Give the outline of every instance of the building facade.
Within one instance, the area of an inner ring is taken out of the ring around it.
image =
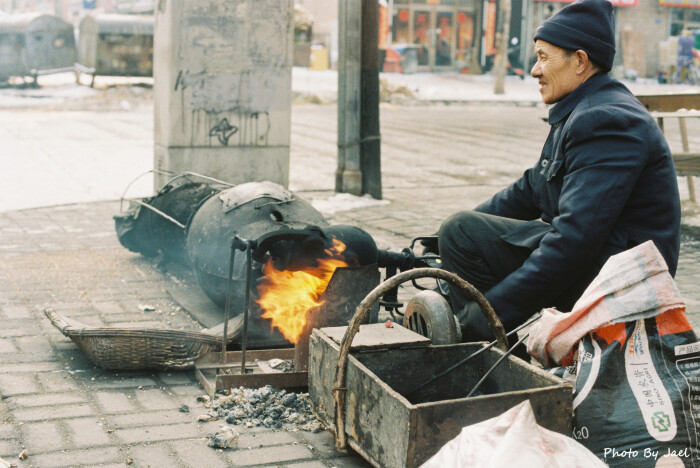
[[[457,71],[465,73],[481,73],[489,69],[494,51],[495,31],[499,12],[497,0],[379,0],[380,4],[387,6],[389,23],[388,42],[392,47],[415,50],[418,71]],[[700,0],[612,0],[616,17],[617,50],[614,72],[620,74],[635,74],[641,77],[657,77],[670,60],[667,55],[675,53],[675,48],[664,49],[662,43],[682,34],[700,33]],[[58,15],[68,20],[80,17],[88,10],[125,13],[144,13],[153,11],[154,0],[0,0],[0,9],[8,13],[34,11]],[[538,25],[572,0],[511,0],[510,44],[512,57],[517,57],[527,72],[534,62],[532,39]],[[338,2],[347,0],[295,0],[314,16],[313,37],[330,51],[331,63],[337,59],[338,28],[337,23]]]
[[[390,28],[389,42],[393,47],[417,49],[418,71],[458,71],[466,73],[481,73],[489,68],[494,45],[498,9],[496,0],[388,0]],[[632,71],[639,77],[656,77],[660,69],[660,43],[685,31],[700,30],[700,0],[612,0],[616,17],[617,51],[614,72],[623,74]],[[538,25],[571,1],[569,0],[511,0],[510,44],[512,56],[517,56],[527,72],[534,62],[532,39]],[[314,31],[325,36],[333,58],[337,49],[337,0],[296,0],[314,15]]]
[[[433,70],[456,69],[464,71],[473,71],[479,58],[483,55],[482,47],[493,47],[492,37],[484,37],[482,19],[485,17],[493,21],[494,27],[496,16],[495,3],[486,2],[486,12],[483,4],[478,0],[394,0],[391,10],[390,41],[392,45],[405,47],[409,45],[416,49],[417,65],[419,70]],[[493,12],[489,7],[494,5]]]
[[[677,36],[685,29],[692,26],[690,19],[696,15],[688,15],[688,21],[671,21],[680,14],[684,17],[686,12],[700,12],[700,10],[689,5],[664,5],[662,0],[612,0],[614,7],[616,26],[616,55],[613,69],[615,73],[621,75],[630,74],[642,77],[656,77],[660,68],[660,43],[667,40],[670,36]],[[531,44],[537,27],[545,20],[569,2],[541,1],[529,0],[524,13],[523,38],[524,44]],[[531,67],[535,60],[532,46],[522,50],[522,62]]]

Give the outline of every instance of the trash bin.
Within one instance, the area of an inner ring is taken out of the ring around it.
[[[310,52],[310,69],[316,71],[320,71],[329,69],[329,62],[328,49],[324,46],[320,44],[312,44]]]
[[[401,54],[392,48],[387,48],[384,59],[382,68],[382,72],[389,73],[401,73]]]
[[[9,14],[0,16],[0,81],[6,81],[13,77],[36,76],[51,73],[63,72],[72,70],[76,55],[75,39],[72,25],[58,17],[37,13],[26,13],[24,14]]]
[[[79,24],[79,63],[84,71],[93,75],[108,76],[120,76],[149,77],[153,76],[153,53],[154,19],[152,15],[92,14],[84,17]]]
[[[417,72],[418,64],[418,46],[414,44],[396,44],[391,47],[401,55],[401,72],[405,74],[411,74]]]

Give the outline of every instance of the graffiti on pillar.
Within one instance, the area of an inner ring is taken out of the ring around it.
[[[238,131],[238,127],[231,126],[227,118],[222,118],[214,127],[209,130],[209,136],[216,136],[222,145],[227,146],[230,137]]]
[[[270,121],[268,112],[253,112],[243,117],[243,123],[244,125],[242,130],[243,136],[243,145],[256,146],[267,146],[270,127]]]
[[[187,84],[185,80],[183,80],[183,72],[184,71],[180,70],[177,76],[175,85],[174,87],[174,91],[177,91],[180,86],[183,90],[186,88]]]
[[[273,73],[261,71],[249,71],[238,73],[223,73],[191,72],[187,70],[180,70],[175,78],[174,89],[181,97],[182,123],[183,138],[196,145],[251,146],[268,146],[271,133],[272,119],[277,119],[276,114],[271,117],[268,109],[278,109],[281,102],[285,102],[289,92],[289,73]],[[275,131],[271,137],[275,140]]]
[[[208,133],[209,137],[216,137],[221,145],[226,146],[245,146],[267,146],[270,132],[270,120],[268,111],[247,112],[240,109],[230,114],[226,117],[221,118],[217,116],[218,121],[210,128]]]

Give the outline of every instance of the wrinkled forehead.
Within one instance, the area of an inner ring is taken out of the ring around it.
[[[537,39],[534,44],[534,52],[538,55],[542,53],[549,55],[564,55],[566,52],[566,50],[560,47],[540,39]]]

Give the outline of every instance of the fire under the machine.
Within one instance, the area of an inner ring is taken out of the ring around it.
[[[309,355],[309,340],[312,330],[316,328],[339,326],[345,326],[352,317],[357,306],[364,298],[379,282],[379,272],[376,264],[355,267],[344,267],[336,269],[326,289],[319,298],[320,306],[308,310],[306,314],[306,321],[301,334],[295,344],[294,363],[295,370],[300,371],[307,370]],[[377,322],[378,303],[369,317],[369,322]]]

